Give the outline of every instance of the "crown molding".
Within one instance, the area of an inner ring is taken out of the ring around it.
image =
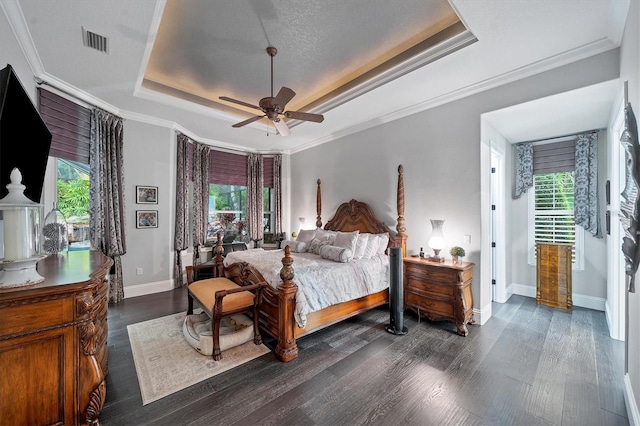
[[[519,68],[514,70],[464,87],[429,99],[413,105],[350,127],[322,138],[311,141],[290,150],[291,155],[377,126],[379,126],[454,101],[519,80],[580,60],[617,48],[618,46],[606,37],[596,41]]]

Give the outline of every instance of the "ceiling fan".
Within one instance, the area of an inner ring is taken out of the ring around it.
[[[321,123],[324,119],[323,115],[303,112],[299,111],[285,111],[285,105],[297,94],[291,89],[283,86],[275,97],[273,95],[273,58],[277,53],[277,48],[269,46],[266,51],[271,58],[271,96],[263,98],[259,101],[259,106],[224,96],[220,96],[219,99],[262,111],[264,115],[257,115],[241,122],[235,124],[231,127],[239,128],[265,117],[269,118],[274,124],[278,132],[282,136],[286,136],[291,133],[283,118],[288,118]]]

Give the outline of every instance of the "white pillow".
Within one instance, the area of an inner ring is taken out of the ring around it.
[[[325,241],[329,241],[332,245],[333,244],[337,235],[337,231],[332,231],[320,229],[318,229],[314,238]]]
[[[388,233],[384,233],[382,234],[377,234],[378,240],[379,246],[378,244],[377,254],[380,255],[384,255],[389,243],[389,235]]]
[[[371,234],[367,233],[361,233],[363,234],[359,234],[357,240],[356,244],[356,248],[354,252],[354,259],[359,259],[363,258],[364,252],[367,245],[368,239],[369,238]]]
[[[353,258],[353,253],[348,249],[341,247],[329,245],[325,245],[320,248],[320,256],[325,259],[343,263],[349,262],[349,259]]]
[[[313,230],[300,230],[296,239],[296,241],[303,242],[308,246],[315,236],[316,234],[316,229],[311,229]]]
[[[345,248],[350,250],[352,254],[353,259],[353,253],[355,252],[359,231],[347,232],[342,232],[338,231],[335,240],[332,245],[335,246]]]
[[[307,243],[301,241],[285,240],[281,242],[281,246],[283,249],[287,246],[289,246],[292,252],[298,253],[302,253],[306,252]]]
[[[370,234],[367,243],[363,256],[364,259],[369,259],[377,254],[378,247],[379,243],[379,239],[377,238],[376,234]]]

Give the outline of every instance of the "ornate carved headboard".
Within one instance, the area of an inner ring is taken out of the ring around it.
[[[396,229],[398,234],[394,234],[383,222],[379,221],[371,207],[366,203],[353,199],[340,205],[337,209],[335,214],[326,224],[323,229],[327,230],[349,232],[357,230],[363,233],[389,233],[390,238],[389,243],[389,247],[401,247],[403,250],[403,256],[406,256],[406,245],[407,235],[403,232],[406,230],[404,222],[404,197],[403,168],[401,164],[398,168],[398,191],[397,196],[398,218]],[[319,178],[317,181],[317,227],[322,227],[321,216],[321,182]]]

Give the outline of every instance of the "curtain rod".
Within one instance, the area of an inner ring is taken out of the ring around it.
[[[599,128],[601,129],[596,129],[574,133],[562,135],[557,136],[549,138],[545,138],[534,140],[525,141],[519,142],[513,145],[515,145],[529,143],[533,143],[551,141],[558,139],[566,138],[576,136],[587,133],[596,133],[600,131],[605,130],[605,128]]]

